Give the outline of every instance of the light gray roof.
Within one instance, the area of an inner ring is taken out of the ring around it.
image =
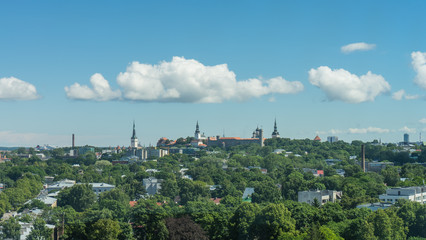
[[[254,188],[245,188],[245,190],[243,194],[243,197],[242,198],[244,199],[251,196],[254,192]]]

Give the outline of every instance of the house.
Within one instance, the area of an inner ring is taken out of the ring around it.
[[[161,185],[162,179],[158,179],[154,177],[148,177],[150,178],[143,179],[143,185],[145,188],[148,195],[154,195],[160,191],[161,187]]]
[[[53,208],[57,206],[57,199],[49,196],[43,195],[39,195],[36,199],[41,201],[42,202],[46,205]]]
[[[388,166],[394,166],[394,163],[392,162],[382,162],[375,161],[371,162],[366,162],[367,171],[378,172],[379,172],[383,169],[384,169]]]
[[[252,194],[254,193],[254,188],[245,188],[245,190],[243,194],[242,199],[245,202],[251,202],[252,198]]]
[[[67,187],[71,187],[75,185],[76,184],[75,180],[74,180],[64,179],[66,180],[59,181],[53,184],[47,186],[48,193],[49,192],[54,191],[59,191]]]
[[[89,183],[92,187],[93,192],[98,195],[99,194],[103,192],[109,191],[115,188],[115,185],[113,185],[105,183]]]
[[[311,204],[314,203],[314,199],[316,198],[320,204],[321,205],[323,205],[329,202],[333,202],[333,203],[341,199],[342,193],[341,191],[329,190],[313,190],[309,191],[299,191],[298,194],[298,202]]]

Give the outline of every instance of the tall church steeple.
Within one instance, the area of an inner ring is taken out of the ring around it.
[[[136,135],[135,125],[135,121],[133,121],[133,133],[131,139],[131,147],[133,148],[137,148],[138,146],[138,139]]]
[[[197,140],[201,138],[201,133],[200,135],[198,120],[196,124],[196,129],[194,135],[195,139],[197,139]]]
[[[272,134],[272,138],[279,138],[280,136],[278,131],[277,130],[276,118],[275,117],[274,126],[274,130]]]

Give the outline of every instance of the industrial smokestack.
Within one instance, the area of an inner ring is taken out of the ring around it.
[[[363,172],[366,172],[365,159],[365,146],[363,143],[361,147],[362,149],[361,148],[362,160],[362,166]]]
[[[75,137],[73,133],[72,135],[72,149],[76,148],[75,147]]]

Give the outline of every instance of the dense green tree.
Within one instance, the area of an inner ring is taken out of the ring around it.
[[[166,225],[169,233],[168,239],[171,240],[190,240],[194,239],[201,240],[207,240],[209,239],[204,230],[188,216],[182,216],[184,217],[176,218],[168,218],[164,221],[166,221]]]
[[[89,239],[94,240],[116,240],[118,237],[120,233],[120,225],[118,221],[116,221],[109,219],[100,219],[90,226],[90,232],[88,233]]]
[[[393,210],[383,210],[379,209],[371,214],[368,220],[374,227],[374,235],[379,239],[406,239],[406,233],[405,235],[406,230],[401,219],[399,218]]]
[[[282,182],[282,194],[285,199],[293,200],[297,201],[297,195],[298,191],[308,190],[307,187],[307,183],[303,176],[303,174],[299,172],[295,171],[286,177]]]
[[[259,214],[261,209],[258,204],[246,203],[241,204],[235,211],[233,215],[230,220],[230,238],[233,239],[245,240],[254,239],[254,233],[252,232],[253,228],[252,225],[255,220],[257,214]]]
[[[205,183],[200,181],[193,181],[186,179],[182,179],[180,180],[179,180],[178,184],[180,191],[181,204],[185,204],[189,201],[193,201],[198,200],[204,198],[208,198],[210,195],[209,189]]]
[[[34,222],[33,221],[33,226],[31,231],[29,235],[28,235],[26,239],[29,240],[45,240],[52,239],[52,230],[47,227],[45,221],[41,218],[36,218]]]
[[[98,201],[101,202],[104,200],[112,200],[117,201],[124,204],[128,204],[130,200],[128,195],[122,190],[119,188],[115,188],[113,189],[99,194]]]
[[[162,195],[170,198],[173,199],[179,194],[179,188],[176,181],[174,180],[166,179],[168,180],[163,181],[161,185],[160,195],[161,193]]]
[[[119,222],[120,228],[120,232],[117,238],[119,240],[134,240],[133,232],[131,224],[127,222]]]
[[[206,231],[211,239],[228,239],[229,231],[228,232],[229,220],[232,213],[226,206],[221,204],[217,205],[212,201],[208,200],[204,200],[200,201],[191,201],[186,204],[185,209],[185,213],[192,217],[192,218],[196,223],[200,224],[202,228]]]
[[[389,166],[388,167],[382,170],[381,173],[381,174],[384,178],[384,182],[389,186],[395,186],[398,182],[400,178],[397,167]]]
[[[426,237],[426,205],[417,202],[413,202],[408,200],[401,200],[396,203],[397,209],[397,214],[403,221],[408,228],[408,236],[413,236]]]
[[[133,223],[133,227],[136,239],[147,239],[158,240],[167,239],[169,234],[164,220],[168,215],[166,211],[162,207],[157,205],[156,202],[148,200],[140,200],[136,206],[132,208],[131,217],[131,222]]]
[[[291,212],[282,204],[271,204],[266,205],[256,217],[255,221],[252,225],[255,230],[254,230],[256,238],[261,239],[271,239],[288,238],[294,236],[296,232],[295,229],[295,220],[291,216]]]
[[[9,219],[1,223],[2,229],[2,239],[6,239],[19,240],[20,238],[20,232],[21,226],[16,218],[12,217],[9,218]]]
[[[252,196],[252,202],[257,203],[268,202],[277,203],[281,200],[281,195],[279,190],[277,186],[272,182],[268,181],[269,182],[259,182],[255,184],[255,191]]]
[[[72,207],[77,211],[79,212],[83,211],[93,205],[94,202],[96,198],[96,194],[92,191],[92,186],[88,184],[77,184],[73,186],[73,187],[62,190],[58,195],[58,206],[64,206],[68,205]]]
[[[351,221],[350,225],[345,230],[343,234],[342,235],[345,239],[362,240],[377,240],[377,238],[374,234],[374,225],[363,218],[358,218],[352,221]]]

